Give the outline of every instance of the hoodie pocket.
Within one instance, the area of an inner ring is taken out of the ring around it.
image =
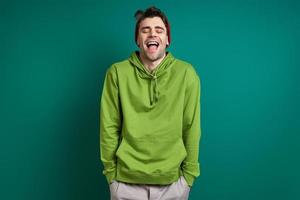
[[[152,138],[147,138],[131,141],[124,138],[123,139],[116,153],[118,160],[118,165],[121,165],[122,168],[128,171],[140,173],[145,174],[151,175],[158,174],[163,174],[167,172],[177,173],[180,168],[180,166],[187,154],[183,142],[181,138],[174,139]]]

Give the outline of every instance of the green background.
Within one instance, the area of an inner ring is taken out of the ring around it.
[[[4,200],[97,199],[109,199],[109,191],[105,178],[102,174],[103,168],[99,159],[99,104],[105,70],[110,64],[127,58],[136,47],[134,41],[134,13],[137,9],[155,5],[163,10],[168,16],[171,24],[172,40],[170,50],[174,56],[192,63],[201,77],[202,89],[201,99],[202,137],[200,151],[201,175],[196,181],[190,193],[190,199],[220,200],[285,199],[291,200],[300,199],[300,155],[300,83],[299,79],[300,71],[300,5],[299,1],[261,1],[257,0],[241,1],[120,1],[57,1],[24,1],[2,0],[0,6],[0,130],[1,134],[0,147],[0,198]]]

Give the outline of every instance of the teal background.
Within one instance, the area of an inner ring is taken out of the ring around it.
[[[191,191],[190,199],[220,200],[285,199],[291,200],[300,199],[300,161],[299,157],[300,147],[300,83],[299,78],[300,54],[300,2],[295,0],[251,1],[143,1],[64,1],[2,0],[0,4],[0,149],[0,198],[4,200],[97,199],[109,199],[109,190],[102,172],[102,167],[99,157],[99,104],[105,70],[110,64],[127,58],[136,47],[134,41],[134,13],[137,9],[155,5],[162,9],[168,16],[171,24],[172,38],[170,51],[177,57],[192,63],[201,77],[202,89],[201,99],[202,137],[200,151],[201,175],[196,181]]]

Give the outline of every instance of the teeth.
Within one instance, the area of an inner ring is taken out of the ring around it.
[[[154,41],[150,41],[145,44],[149,47],[150,45],[154,45],[158,46],[159,45],[158,42]]]

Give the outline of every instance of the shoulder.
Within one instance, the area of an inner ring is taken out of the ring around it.
[[[113,64],[112,64],[111,68],[113,68],[117,71],[124,70],[132,67],[128,59],[127,59],[120,61],[116,62]]]
[[[129,61],[127,60],[121,60],[123,61],[119,61],[112,64],[107,68],[106,72],[107,74],[111,74],[116,76],[119,72],[121,72],[125,70],[125,71],[132,67]]]
[[[176,57],[176,67],[179,68],[182,73],[184,73],[187,79],[199,79],[199,76],[197,72],[195,67],[190,63],[184,60],[178,59]]]

